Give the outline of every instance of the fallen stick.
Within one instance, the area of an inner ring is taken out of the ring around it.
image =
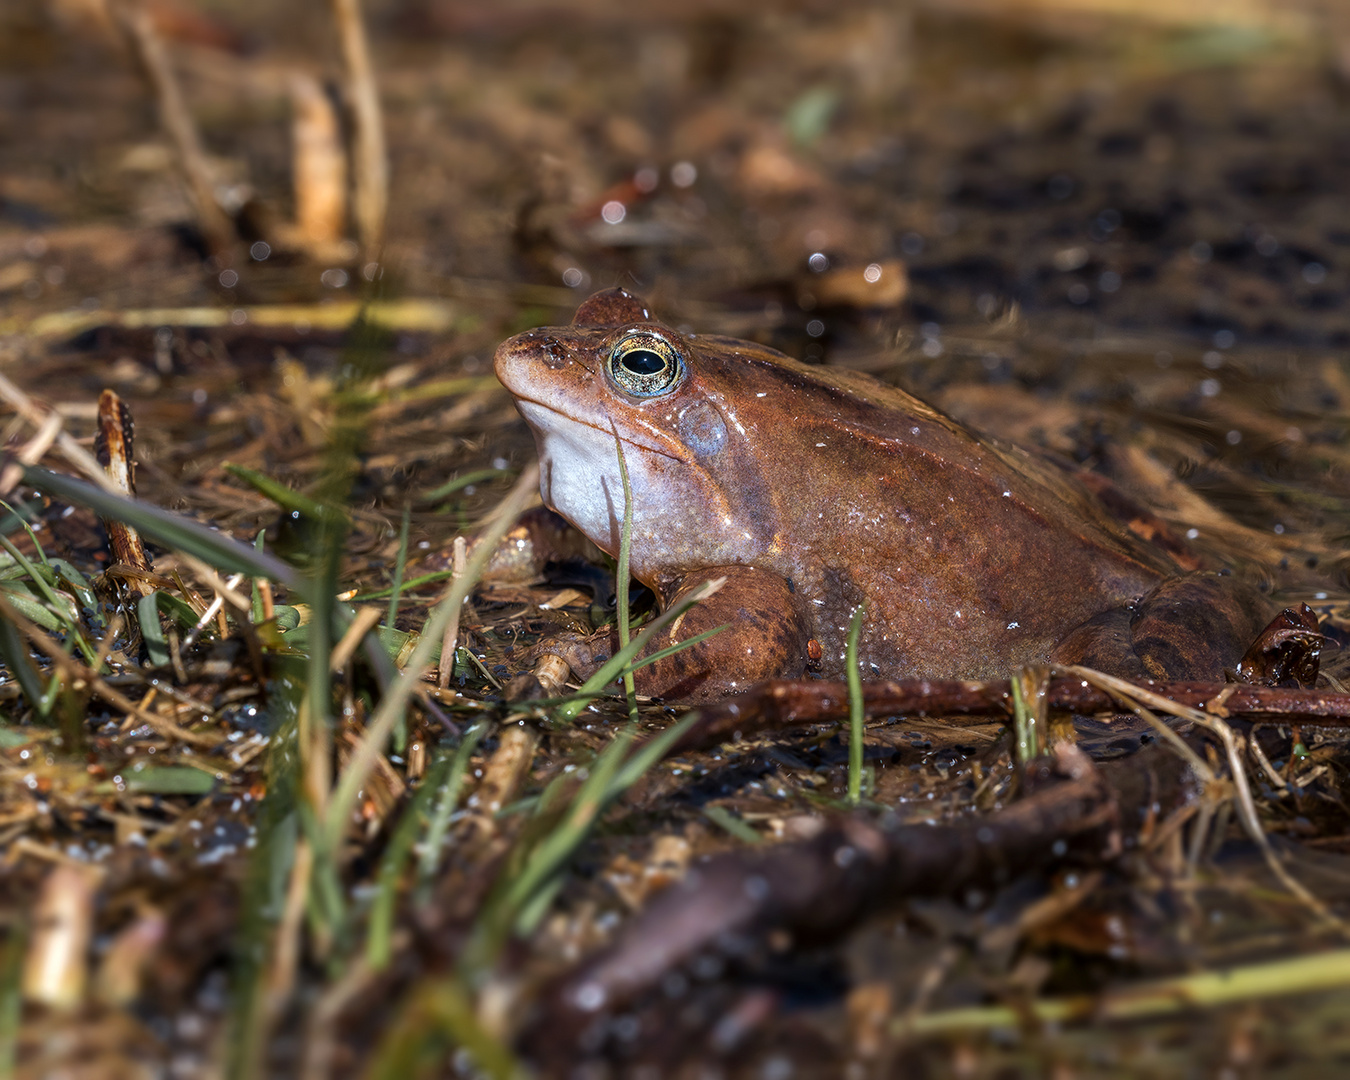
[[[1102,862],[1133,845],[1146,821],[1170,812],[1196,797],[1199,785],[1188,765],[1169,750],[1151,748],[1122,761],[1096,765],[1073,745],[1059,744],[1052,755],[1032,763],[1025,776],[1028,796],[998,812],[946,825],[890,824],[858,815],[836,820],[813,839],[721,854],[691,868],[681,881],[658,895],[618,933],[612,945],[572,969],[545,990],[536,1022],[522,1035],[522,1047],[536,1061],[554,1063],[601,1052],[612,1017],[646,994],[658,994],[664,977],[699,957],[714,955],[732,963],[755,956],[771,935],[788,935],[794,946],[828,943],[850,932],[867,915],[918,896],[965,896],[972,889],[985,890],[1074,855],[1079,862]]]
[[[700,718],[671,749],[671,753],[702,748],[792,726],[834,721],[847,717],[849,705],[847,683],[782,680],[765,683],[745,693],[699,708]],[[1317,689],[1292,689],[1229,683],[1139,681],[1137,686],[1180,704],[1232,718],[1268,720],[1281,718],[1334,726],[1350,726],[1350,695]],[[972,681],[911,679],[863,683],[864,708],[869,717],[888,715],[1010,717],[1012,713],[1011,687],[1008,680]],[[1052,678],[1047,691],[1048,709],[1085,714],[1121,711],[1113,696],[1077,678]]]

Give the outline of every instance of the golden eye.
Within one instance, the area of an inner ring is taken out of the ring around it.
[[[623,338],[612,349],[608,363],[609,374],[615,383],[626,392],[640,397],[652,397],[666,393],[678,383],[683,370],[683,364],[679,352],[665,338],[649,333],[637,333]]]

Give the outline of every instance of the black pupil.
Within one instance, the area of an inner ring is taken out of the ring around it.
[[[652,375],[661,371],[667,365],[664,357],[654,351],[645,349],[638,349],[624,354],[621,360],[622,366],[635,375]]]

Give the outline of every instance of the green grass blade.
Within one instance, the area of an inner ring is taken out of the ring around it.
[[[369,916],[365,958],[372,969],[379,971],[387,967],[392,955],[392,935],[398,882],[420,829],[421,822],[435,794],[444,784],[454,756],[448,753],[441,755],[428,769],[419,788],[404,810],[383,854],[376,877],[377,891]]]
[[[284,510],[317,520],[344,516],[341,510],[317,501],[256,470],[234,464],[226,464],[222,467],[227,472],[248,484]]]
[[[27,921],[21,917],[10,924],[0,949],[0,1080],[9,1080],[16,1075],[18,1043],[22,1009],[22,972],[27,943]]]
[[[459,1046],[468,1051],[481,1075],[497,1080],[516,1080],[527,1075],[513,1058],[508,1048],[486,1031],[479,1020],[471,997],[459,980],[453,977],[424,980],[409,993],[364,1075],[371,1080],[416,1080],[420,1077],[445,1076],[446,1060],[452,1047]]]
[[[1013,701],[1015,746],[1015,760],[1022,765],[1040,755],[1040,748],[1034,708],[1027,698],[1027,688],[1025,684],[1026,668],[1014,674],[1010,681]]]
[[[481,722],[468,729],[456,751],[443,789],[430,818],[418,868],[419,885],[425,888],[429,885],[439,867],[441,854],[451,817],[458,802],[459,794],[474,751],[488,731],[488,724]]]
[[[680,605],[669,608],[646,625],[641,632],[619,651],[582,685],[578,697],[562,705],[555,714],[558,719],[569,722],[584,709],[590,698],[581,695],[595,695],[621,674],[625,667],[640,653],[655,634],[685,613],[695,604],[713,595],[726,579],[720,578],[706,583]]]
[[[121,521],[134,527],[146,538],[165,547],[188,553],[222,570],[269,578],[303,594],[308,592],[306,579],[288,564],[185,517],[135,500],[111,494],[74,478],[35,467],[24,469],[24,483],[68,503],[86,507],[103,517]]]
[[[857,652],[864,607],[861,603],[853,614],[847,641],[846,654],[846,670],[850,707],[850,720],[848,802],[855,805],[861,800],[864,753],[864,709],[860,671]]]
[[[697,712],[692,712],[645,743],[627,760],[616,775],[608,793],[610,799],[616,798],[631,786],[649,769],[665,756],[671,746],[691,727],[698,717]]]
[[[621,649],[630,643],[630,629],[629,591],[633,514],[633,501],[631,484],[622,442],[616,427],[611,423],[619,465],[624,503],[620,549],[616,572],[616,593],[618,638]],[[637,723],[638,717],[633,666],[626,666],[622,675],[630,722]]]
[[[45,565],[50,565],[44,549],[26,516],[21,514],[5,501],[0,499],[0,505],[12,516],[16,518],[18,523],[25,531],[29,537],[41,562]],[[8,533],[11,529],[5,528],[3,532]]]
[[[150,765],[138,762],[122,773],[127,790],[136,793],[171,795],[207,795],[217,786],[213,775],[196,767],[177,765]]]
[[[169,664],[171,659],[170,651],[159,620],[159,592],[154,592],[141,598],[137,605],[137,618],[142,638],[145,643],[149,661],[152,666],[159,667]]]
[[[634,753],[629,754],[638,729],[627,725],[592,763],[587,777],[555,825],[520,859],[513,861],[516,871],[499,883],[486,905],[461,959],[461,970],[472,983],[491,966],[512,929],[521,934],[530,933],[549,909],[551,899],[561,882],[562,870],[608,806],[641,777],[698,718],[692,713],[644,744]],[[541,796],[535,813],[539,815],[552,814],[560,786],[556,780]]]
[[[592,764],[588,777],[577,792],[562,821],[531,852],[521,872],[509,885],[503,898],[505,913],[519,913],[530,899],[562,866],[589,832],[591,826],[610,802],[611,783],[618,773],[636,734],[634,727],[625,727]],[[503,929],[510,923],[503,919]]]
[[[268,689],[268,706],[280,722],[269,740],[265,772],[266,793],[257,811],[256,839],[241,892],[241,919],[233,940],[229,1034],[225,1042],[227,1057],[224,1073],[227,1080],[251,1080],[259,1074],[264,1051],[261,1037],[266,1025],[265,981],[273,931],[282,913],[298,837],[298,805],[301,782],[297,735],[300,706],[304,699],[303,664],[281,658]]]
[[[675,644],[643,657],[630,665],[629,670],[634,671],[692,647],[729,628],[731,624],[727,623],[702,632],[697,635],[680,641]]]
[[[60,632],[66,629],[67,623],[55,614],[48,605],[33,596],[31,591],[21,582],[5,582],[0,588],[5,598],[18,613],[46,631],[53,632]]]
[[[19,685],[30,706],[41,715],[45,715],[49,705],[43,683],[43,677],[29,650],[27,643],[14,625],[6,618],[0,616],[0,656]]]
[[[97,653],[87,638],[76,616],[72,615],[69,604],[63,601],[52,586],[48,578],[55,580],[50,567],[44,563],[42,568],[35,567],[29,559],[19,551],[7,537],[0,535],[0,544],[27,573],[36,591],[46,600],[49,610],[60,620],[62,628],[70,635],[79,650],[91,663]]]
[[[999,1028],[1022,1029],[1030,1019],[1043,1024],[1122,1021],[1189,1014],[1200,1008],[1213,1008],[1246,1001],[1263,1001],[1282,996],[1321,993],[1350,987],[1350,950],[1339,949],[1216,970],[1210,970],[1119,986],[1096,996],[1031,999],[1014,1006],[999,1005],[960,1007],[913,1017],[898,1017],[890,1025],[897,1037],[950,1035]]]
[[[431,572],[402,582],[402,592],[409,592],[428,584],[432,584],[451,579],[455,576],[453,570]],[[361,603],[390,597],[393,593],[392,586],[359,594],[351,599],[353,603]]]
[[[512,475],[510,470],[489,468],[468,472],[418,496],[419,500],[423,502],[431,502],[445,497],[459,491],[468,486],[503,477],[508,477]]]
[[[725,807],[718,805],[710,805],[703,808],[703,815],[736,839],[747,844],[758,844],[762,842],[762,837],[755,829]]]
[[[410,522],[410,508],[405,507],[403,512],[393,580],[390,590],[390,598],[385,622],[388,627],[394,628],[400,604],[404,583]]]

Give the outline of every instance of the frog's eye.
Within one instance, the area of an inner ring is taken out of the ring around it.
[[[665,338],[649,333],[639,333],[623,338],[612,349],[608,363],[609,374],[622,390],[637,396],[652,397],[666,393],[678,383],[683,370],[683,364],[679,352]]]

